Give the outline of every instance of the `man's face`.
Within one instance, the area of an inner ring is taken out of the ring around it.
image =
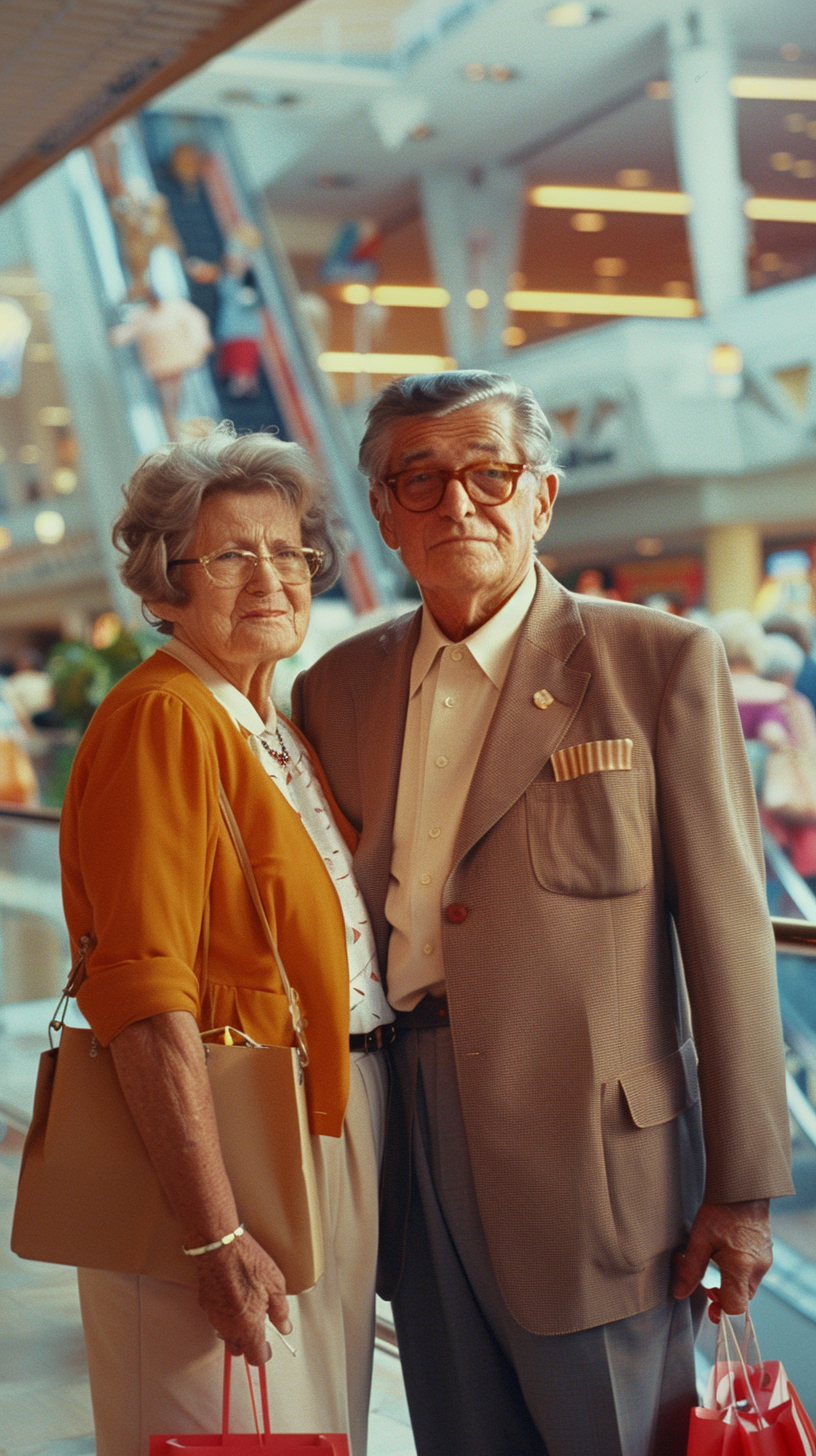
[[[505,599],[525,577],[531,563],[534,543],[542,538],[549,526],[558,478],[531,471],[522,473],[515,494],[504,504],[490,506],[472,503],[461,481],[452,477],[437,508],[419,514],[403,509],[390,488],[371,492],[371,503],[386,543],[399,552],[405,566],[425,593],[490,594]],[[440,417],[420,416],[406,419],[395,428],[386,475],[420,462],[452,471],[486,459],[515,464],[524,460],[517,444],[511,407],[498,399],[465,407]]]

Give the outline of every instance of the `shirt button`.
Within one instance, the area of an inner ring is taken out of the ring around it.
[[[425,943],[422,948],[424,955],[429,956],[433,953],[433,947],[432,943]]]
[[[462,650],[456,649],[451,652],[451,659],[457,662],[461,660],[463,656]]]
[[[449,696],[444,699],[444,707],[450,708],[454,706],[456,700],[451,696]]]
[[[429,829],[429,837],[435,839],[439,837],[441,833],[441,829],[437,827]]]
[[[420,884],[427,885],[431,883],[431,877],[428,873],[424,873],[420,875]]]
[[[449,760],[445,755],[440,755],[435,759],[436,766],[443,767],[447,765]]]
[[[455,924],[461,923],[467,918],[468,912],[466,907],[460,903],[455,902],[448,905],[445,911],[445,914],[448,921]]]

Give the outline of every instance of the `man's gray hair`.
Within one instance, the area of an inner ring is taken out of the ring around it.
[[[766,638],[766,653],[762,674],[766,678],[777,681],[790,677],[796,680],[801,672],[806,660],[806,655],[802,648],[790,637],[781,633],[767,633]]]
[[[551,427],[532,391],[506,375],[484,371],[462,371],[412,376],[395,380],[382,390],[369,409],[366,429],[360,446],[359,457],[360,469],[372,485],[379,483],[387,472],[394,429],[404,419],[421,416],[440,417],[465,407],[493,400],[505,401],[512,410],[520,458],[545,472],[557,474]]]
[[[312,582],[312,592],[326,590],[336,580],[341,564],[340,528],[312,458],[300,446],[280,440],[265,432],[238,436],[230,422],[224,422],[202,437],[160,447],[140,459],[123,490],[125,505],[113,526],[113,542],[124,558],[119,568],[123,582],[146,604],[152,603],[186,604],[190,597],[178,581],[167,577],[168,561],[187,554],[204,500],[221,493],[270,493],[299,512],[303,544],[323,551],[326,557]],[[171,635],[174,623],[160,619],[156,624],[160,632]]]

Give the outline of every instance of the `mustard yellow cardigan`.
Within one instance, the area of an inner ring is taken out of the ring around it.
[[[122,680],[102,702],[83,738],[73,766],[62,815],[60,839],[64,908],[74,951],[82,935],[91,931],[96,939],[77,1001],[103,1045],[130,1024],[166,1011],[189,1010],[202,1030],[231,1024],[264,1044],[293,1044],[286,998],[218,805],[219,776],[239,823],[284,966],[303,1003],[311,1061],[306,1077],[312,1131],[337,1137],[341,1133],[349,1086],[349,980],[344,919],[336,891],[318,850],[295,812],[264,771],[230,717],[195,673],[161,650]],[[318,764],[314,763],[339,827],[352,848],[356,837],[335,804]],[[207,904],[210,910],[209,953],[205,970],[204,930]]]

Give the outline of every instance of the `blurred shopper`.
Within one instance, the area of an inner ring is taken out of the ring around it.
[[[25,728],[30,728],[35,716],[50,709],[54,700],[54,689],[49,674],[45,669],[42,654],[33,648],[25,647],[18,650],[14,657],[14,670],[4,681],[4,696]]]
[[[788,637],[801,648],[803,655],[802,666],[794,684],[795,689],[807,698],[816,710],[816,663],[812,656],[814,632],[814,619],[809,613],[798,617],[784,613],[776,613],[764,619],[762,624],[767,635],[782,634]]]
[[[180,431],[178,416],[186,374],[200,367],[214,347],[207,315],[188,299],[181,297],[164,300],[150,292],[144,305],[138,306],[129,319],[110,330],[110,340],[115,347],[135,343],[143,370],[156,386],[166,430],[170,439],[176,439]]]
[[[712,1256],[723,1274],[713,1308],[742,1312],[771,1262],[768,1197],[792,1192],[782,1041],[756,809],[725,657],[715,633],[665,614],[569,593],[533,557],[550,524],[558,485],[549,425],[532,393],[504,375],[462,371],[394,381],[373,401],[359,456],[382,535],[422,588],[421,610],[336,647],[294,683],[294,715],[318,747],[340,805],[362,833],[354,864],[373,919],[397,1023],[382,1199],[380,1293],[392,1300],[418,1456],[684,1456],[695,1393],[692,1302]],[[698,1054],[678,1002],[673,945],[680,947]],[[705,1191],[701,1172],[700,1115],[707,1162]]]
[[[767,748],[778,747],[790,742],[787,716],[783,707],[787,694],[786,688],[780,683],[768,680],[762,676],[767,654],[767,639],[762,627],[748,610],[735,610],[720,611],[712,620],[712,625],[723,641],[744,736],[747,742],[755,742]]]
[[[795,792],[792,811],[796,818],[768,814],[764,816],[774,836],[787,852],[795,869],[808,883],[812,889],[816,888],[816,766],[816,715],[810,701],[794,687],[800,676],[806,659],[802,647],[789,636],[779,633],[771,633],[766,636],[763,674],[765,678],[784,687],[786,695],[781,705],[789,736],[791,769],[800,788],[798,807]]]
[[[376,973],[372,931],[350,867],[356,835],[340,813],[307,742],[276,712],[270,694],[276,663],[299,650],[308,624],[312,591],[330,586],[338,571],[338,549],[312,463],[300,448],[260,434],[237,438],[225,427],[194,443],[166,447],[143,458],[130,481],[114,536],[125,557],[121,575],[158,621],[165,645],[111,689],[88,726],[74,764],[61,822],[64,905],[73,946],[93,936],[78,1001],[101,1044],[110,1046],[121,1086],[198,1271],[198,1291],[147,1277],[86,1269],[78,1272],[99,1456],[146,1456],[151,1432],[212,1432],[220,1420],[223,1346],[257,1364],[267,1360],[266,1315],[285,1333],[294,1325],[299,1358],[273,1367],[271,1403],[275,1431],[349,1431],[353,1456],[364,1456],[373,1348],[378,1159],[386,1070],[378,1048],[393,1016]],[[281,1272],[248,1231],[235,1238],[240,1218],[223,1164],[199,1032],[234,1026],[260,1043],[291,1045],[293,1038],[280,978],[219,811],[219,779],[233,805],[283,959],[302,1002],[311,1056],[306,1079],[326,1248],[326,1271],[314,1290],[287,1304]]]
[[[0,804],[17,808],[33,808],[39,804],[39,791],[37,778],[25,745],[25,730],[18,714],[12,706],[7,693],[8,678],[0,677]]]

